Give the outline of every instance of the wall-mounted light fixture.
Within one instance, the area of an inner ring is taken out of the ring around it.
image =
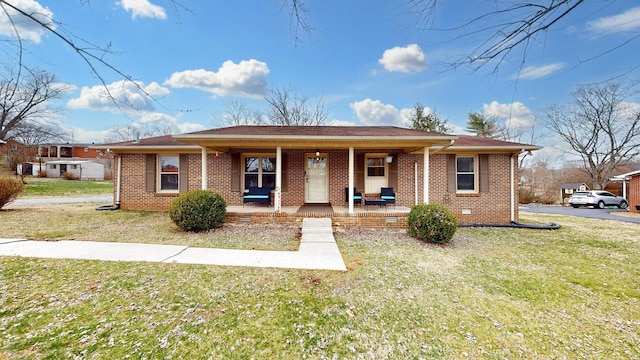
[[[393,156],[389,155],[388,154],[385,158],[385,160],[387,163],[391,163],[393,160]]]
[[[319,157],[320,155],[320,150],[318,149],[317,148],[315,153],[316,157]]]

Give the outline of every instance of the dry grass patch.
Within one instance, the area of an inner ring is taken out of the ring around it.
[[[618,222],[527,214],[526,221],[544,223],[553,221],[563,226],[558,231],[494,228],[460,229],[447,246],[430,245],[406,236],[402,230],[338,229],[334,235],[350,271],[343,272],[269,269],[145,263],[31,259],[0,257],[0,358],[185,358],[326,359],[330,358],[381,359],[415,358],[432,359],[542,359],[635,359],[640,358],[640,271],[640,243],[630,238],[636,225]],[[105,216],[131,230],[134,223],[151,233],[161,223],[154,213],[111,212]],[[238,225],[228,232],[233,238],[264,231],[255,225]],[[279,236],[265,231],[263,237]]]
[[[245,226],[226,224],[220,229],[198,233],[186,233],[177,228],[171,221],[166,212],[114,211],[95,211],[95,204],[58,204],[24,208],[13,208],[0,211],[2,218],[0,225],[0,234],[6,238],[23,238],[35,240],[87,240],[180,245],[196,247],[210,247],[238,249],[287,250],[297,250],[299,243],[297,236],[299,228],[294,224],[257,224],[250,229]]]

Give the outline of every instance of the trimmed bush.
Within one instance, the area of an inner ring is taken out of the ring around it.
[[[24,184],[19,180],[6,177],[0,177],[0,209],[9,203],[17,198],[24,188]]]
[[[407,221],[408,225],[407,234],[427,242],[443,244],[451,240],[457,229],[457,221],[455,217],[447,208],[440,204],[422,204],[413,206],[408,216]]]
[[[221,227],[225,221],[226,215],[226,203],[220,194],[209,190],[193,190],[181,195],[172,201],[169,210],[169,215],[171,219],[178,227],[184,231],[206,231],[212,229]]]

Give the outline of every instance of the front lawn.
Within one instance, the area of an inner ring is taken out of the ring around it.
[[[110,181],[88,181],[70,180],[49,178],[25,177],[26,184],[19,198],[57,197],[78,197],[91,196],[108,195],[113,194],[114,184]]]
[[[0,259],[0,358],[122,358],[345,359],[425,358],[430,359],[485,358],[489,359],[544,358],[634,359],[640,357],[640,244],[638,224],[554,216],[523,214],[523,221],[545,223],[551,221],[562,224],[560,231],[485,228],[459,229],[452,244],[444,246],[428,245],[404,235],[403,230],[337,229],[335,236],[349,271],[345,272],[288,270],[168,264],[7,258]],[[138,216],[135,221],[127,222],[111,213],[103,216],[121,224],[122,228],[141,235],[158,223],[145,223],[155,215]],[[87,225],[81,237],[102,232]],[[235,232],[257,236],[249,224],[244,230]],[[274,230],[273,234],[289,233],[290,229]],[[216,233],[222,237],[228,229]]]

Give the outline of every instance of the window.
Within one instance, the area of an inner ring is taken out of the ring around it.
[[[73,155],[73,149],[70,147],[62,146],[60,149],[60,157],[72,157]]]
[[[244,166],[243,173],[244,189],[247,190],[251,187],[266,187],[275,188],[276,168],[276,158],[269,155],[261,156],[258,155],[254,156],[248,156],[244,157]]]
[[[456,159],[456,190],[459,192],[477,192],[477,172],[476,168],[477,164],[476,158],[472,156],[457,156]]]
[[[168,156],[166,155],[158,156],[160,176],[159,187],[160,185],[159,191],[176,192],[179,190],[179,156],[175,155]]]
[[[384,157],[368,157],[367,160],[367,177],[385,177],[385,164]]]

